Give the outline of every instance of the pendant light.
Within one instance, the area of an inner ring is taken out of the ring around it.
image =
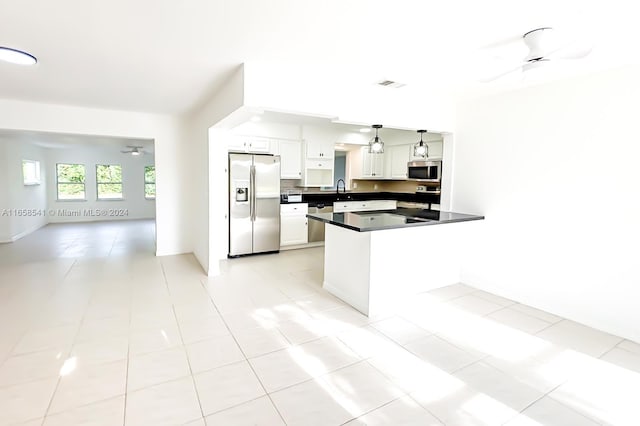
[[[375,154],[384,152],[384,143],[378,135],[378,130],[383,127],[383,126],[379,124],[375,124],[371,126],[375,131],[375,137],[369,141],[369,153],[375,153]]]
[[[414,145],[413,150],[413,156],[416,157],[428,158],[428,146],[423,140],[423,134],[427,132],[427,130],[419,130],[416,132],[420,133],[420,141]]]

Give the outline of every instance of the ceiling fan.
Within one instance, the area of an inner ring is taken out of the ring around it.
[[[149,152],[142,149],[144,147],[140,146],[128,146],[126,147],[130,149],[121,150],[120,153],[130,154],[133,156],[140,156],[148,153]]]
[[[560,34],[551,27],[541,27],[527,32],[520,37],[489,46],[491,48],[495,48],[505,44],[509,44],[521,40],[528,49],[528,53],[524,58],[519,61],[518,65],[505,71],[480,79],[484,82],[491,82],[519,70],[525,72],[535,69],[548,66],[550,63],[559,60],[580,59],[588,55],[592,49],[592,44],[585,40],[572,39]]]

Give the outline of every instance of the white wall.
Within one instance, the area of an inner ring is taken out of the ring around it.
[[[637,105],[640,98],[640,67],[635,66],[569,81],[560,81],[497,96],[468,101],[459,105],[456,128],[452,207],[455,211],[486,214],[484,238],[480,240],[473,257],[466,260],[462,276],[464,282],[621,336],[640,341],[640,271],[638,267],[638,242],[640,238],[640,141],[637,124]]]
[[[48,209],[58,212],[60,210],[64,211],[81,212],[81,216],[66,216],[59,214],[50,214],[49,219],[50,223],[108,220],[145,219],[155,218],[155,200],[144,199],[144,167],[154,165],[154,158],[153,154],[134,156],[120,152],[121,146],[107,146],[101,145],[76,146],[68,149],[47,149],[47,189]],[[83,164],[86,170],[85,189],[85,195],[86,201],[57,201],[56,168],[57,163]],[[97,200],[96,177],[96,164],[113,164],[122,166],[123,200]],[[124,215],[95,216],[85,215],[85,211],[106,210],[127,211]]]
[[[240,111],[244,97],[244,70],[240,66],[219,92],[214,95],[209,102],[193,113],[186,122],[190,155],[192,160],[191,167],[185,172],[189,177],[191,186],[195,195],[189,212],[190,216],[189,232],[192,238],[194,255],[209,274],[216,274],[218,270],[218,260],[226,256],[227,226],[227,211],[226,202],[228,189],[226,177],[227,158],[225,121],[234,122],[233,113],[240,113],[245,119],[249,116]],[[221,129],[210,129],[217,124]]]
[[[11,223],[11,217],[7,214],[2,214],[2,210],[10,208],[9,194],[7,185],[0,185],[0,243],[11,242],[11,233],[10,229]],[[8,182],[8,172],[6,164],[6,143],[0,139],[0,182]]]
[[[6,139],[0,141],[2,152],[0,156],[0,169],[4,170],[5,176],[2,176],[3,189],[0,193],[0,211],[4,211],[0,227],[0,242],[14,241],[31,232],[47,224],[47,213],[46,186],[47,180],[45,174],[46,167],[44,149],[31,144],[24,144],[16,141]],[[25,186],[23,182],[22,160],[34,160],[40,162],[41,174],[41,184]],[[20,214],[20,211],[33,214]]]
[[[125,137],[154,140],[157,187],[157,216],[156,221],[157,255],[166,255],[192,252],[194,244],[190,230],[190,224],[194,210],[193,205],[199,194],[195,192],[192,175],[196,169],[190,149],[183,149],[191,145],[186,138],[185,127],[180,119],[168,116],[135,112],[107,110],[6,100],[0,100],[0,128],[8,129]]]

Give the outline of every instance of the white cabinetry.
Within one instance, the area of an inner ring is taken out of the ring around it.
[[[379,179],[384,177],[384,153],[369,153],[368,147],[361,148],[362,162],[362,171],[361,178],[375,178]]]
[[[281,179],[302,179],[302,151],[301,142],[289,140],[278,140],[278,153],[281,158]]]
[[[234,136],[229,140],[228,147],[228,151],[232,152],[255,153],[265,153],[267,154],[272,153],[271,140],[266,138],[239,136]]]
[[[306,159],[333,159],[335,155],[334,154],[334,142],[331,140],[317,139],[313,138],[313,139],[306,140]]]
[[[407,164],[410,160],[410,146],[406,145],[397,145],[395,146],[390,146],[387,150],[388,154],[388,158],[390,162],[390,179],[407,179]]]
[[[281,222],[280,245],[283,246],[305,244],[308,242],[308,220],[306,216],[308,212],[308,203],[296,203],[294,204],[281,204],[280,208]]]
[[[334,186],[334,145],[333,141],[319,138],[313,138],[305,141],[305,155],[303,175],[303,186],[311,187]]]
[[[348,201],[334,202],[333,209],[335,213],[362,211],[389,210],[396,209],[397,203],[395,200],[370,200],[366,201]]]
[[[310,187],[333,186],[334,160],[332,159],[308,159],[305,161],[304,178],[304,186]]]

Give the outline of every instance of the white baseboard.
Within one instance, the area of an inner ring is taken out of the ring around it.
[[[280,251],[284,251],[288,250],[299,249],[315,247],[324,246],[324,241],[317,241],[319,242],[314,242],[303,244],[292,245],[286,246],[282,246],[280,247]]]
[[[46,223],[39,224],[24,231],[16,235],[11,237],[10,241],[6,241],[9,242],[14,242],[47,225],[48,223],[44,222]]]

